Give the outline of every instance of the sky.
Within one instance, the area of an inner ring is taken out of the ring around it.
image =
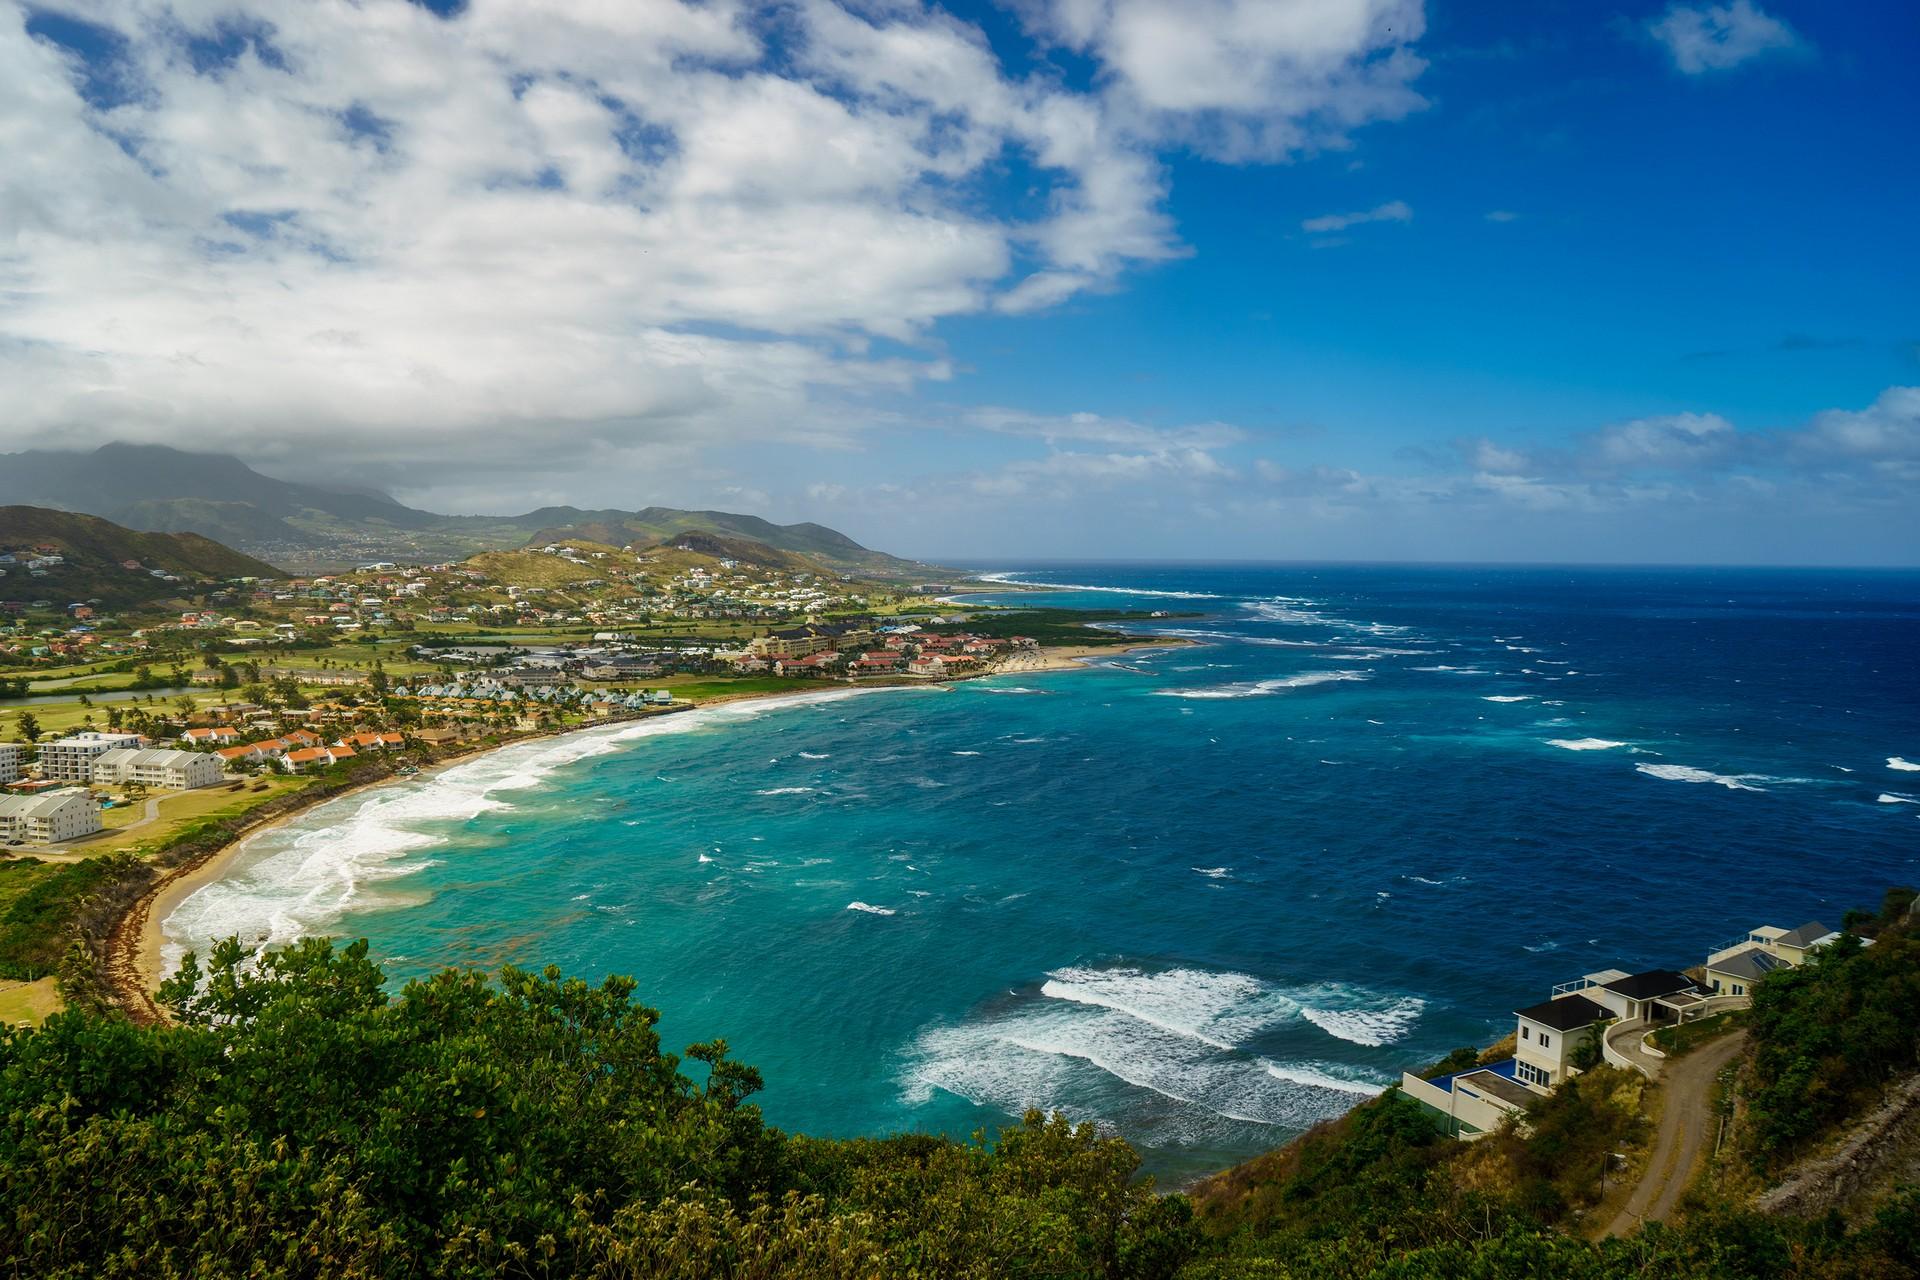
[[[434,511],[512,513],[543,505],[719,507],[832,525],[873,546],[931,558],[1405,559],[1920,564],[1920,149],[1920,8],[1907,0],[1670,2],[1566,0],[777,0],[259,0],[0,0],[0,451],[138,441],[237,454],[271,475],[379,487]]]

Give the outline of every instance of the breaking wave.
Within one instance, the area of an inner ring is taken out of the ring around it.
[[[1635,767],[1638,772],[1661,779],[1698,784],[1713,783],[1733,790],[1752,791],[1765,791],[1752,783],[1771,780],[1764,775],[1749,774],[1733,775],[1724,775],[1689,766],[1678,765],[1639,763]]]
[[[1615,749],[1629,744],[1619,741],[1588,737],[1579,739],[1554,739],[1546,740],[1548,745],[1571,751],[1590,751]]]
[[[1220,599],[1216,593],[1108,586],[1068,583],[1034,582],[1025,580],[1011,571],[979,575],[976,581],[1012,585],[1040,587],[1066,591],[1088,591],[1148,597],[1180,599]]]
[[[1363,671],[1316,672],[1287,677],[1190,689],[1156,690],[1155,696],[1195,699],[1232,699],[1267,696],[1295,689],[1336,682],[1368,680],[1371,674]]]
[[[1208,970],[1068,967],[1051,973],[1038,992],[958,1026],[936,1026],[922,1033],[908,1051],[902,1085],[909,1101],[926,1101],[937,1089],[1016,1116],[1031,1108],[1087,1115],[1156,1147],[1218,1141],[1249,1125],[1299,1130],[1347,1111],[1359,1099],[1379,1093],[1390,1079],[1385,1071],[1310,1058],[1284,1061],[1248,1045],[1282,1027],[1301,1024],[1305,1007],[1287,990],[1248,975]],[[1346,989],[1330,986],[1312,989],[1317,995]]]

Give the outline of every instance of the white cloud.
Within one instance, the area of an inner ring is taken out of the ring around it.
[[[1223,27],[1185,55],[1189,70],[1242,65],[1259,83],[1182,104],[1140,36],[1167,15],[1131,2],[1099,6],[1072,38],[1101,60],[1101,90],[1075,93],[1050,76],[1009,73],[976,27],[911,0],[877,6],[667,0],[589,6],[550,0],[474,0],[449,20],[402,0],[52,0],[58,12],[118,33],[117,95],[89,95],[90,67],[29,28],[18,0],[0,3],[0,225],[11,235],[0,255],[0,382],[9,392],[0,448],[138,439],[327,461],[335,470],[395,463],[387,482],[418,489],[462,470],[686,457],[692,447],[771,439],[843,442],[874,416],[859,407],[949,375],[936,328],[955,315],[1040,310],[1185,252],[1164,209],[1168,179],[1157,153],[1191,116],[1266,136],[1331,141],[1342,129],[1408,109],[1419,4],[1339,4],[1322,13],[1215,2]],[[989,197],[1014,164],[1032,177],[1031,213],[999,214]],[[254,34],[222,63],[191,42],[238,31]],[[780,46],[762,41],[770,13],[782,18]],[[1265,145],[1215,149],[1248,157],[1280,154]]]
[[[1425,105],[1410,85],[1426,65],[1410,47],[1425,31],[1422,0],[1016,0],[1038,35],[1097,59],[1112,103],[1142,132],[1185,142],[1221,159],[1276,158],[1306,149],[1342,146],[1351,130],[1372,121],[1397,119]]]
[[[1766,13],[1748,0],[1731,0],[1731,4],[1674,5],[1647,26],[1650,33],[1669,52],[1678,71],[1690,75],[1729,69],[1766,54],[1790,52],[1805,48],[1800,38],[1785,22]]]
[[[1737,446],[1737,434],[1733,424],[1717,414],[1684,413],[1636,420],[1604,428],[1591,442],[1600,462],[1610,469],[1627,470],[1702,466],[1728,457]]]
[[[1201,423],[1172,428],[1157,428],[1085,412],[1062,415],[1041,415],[1007,408],[981,408],[966,411],[960,418],[969,425],[1004,434],[1037,438],[1052,444],[1063,442],[1103,445],[1120,448],[1146,448],[1161,452],[1186,449],[1218,449],[1246,440],[1246,431],[1226,423]]]
[[[1805,430],[1795,435],[1791,442],[1797,454],[1892,464],[1920,458],[1920,387],[1895,387],[1886,389],[1871,406],[1861,411],[1829,410],[1816,415]]]
[[[1520,214],[1513,211],[1502,209],[1495,209],[1487,212],[1484,216],[1486,221],[1497,223],[1509,223],[1519,220]]]
[[[1411,221],[1414,212],[1405,201],[1394,200],[1364,211],[1324,215],[1304,220],[1301,224],[1303,230],[1312,233],[1328,233],[1342,231],[1357,225],[1384,222],[1406,223]]]

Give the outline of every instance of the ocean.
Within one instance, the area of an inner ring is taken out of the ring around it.
[[[1461,1044],[1490,1042],[1555,984],[1601,967],[1684,967],[1753,925],[1828,922],[1920,876],[1920,577],[1908,572],[1076,564],[1022,566],[1001,576],[1071,590],[966,599],[1179,613],[1131,627],[1197,643],[1096,658],[1085,671],[1013,676],[931,689],[818,692],[535,742],[323,806],[260,838],[166,921],[172,952],[228,934],[278,943],[307,933],[366,938],[395,983],[447,966],[555,965],[579,975],[634,974],[671,1047],[721,1036],[768,1080],[760,1100],[771,1123],[823,1136],[994,1129],[1031,1108],[1061,1111],[1127,1137],[1174,1184],[1279,1144]]]

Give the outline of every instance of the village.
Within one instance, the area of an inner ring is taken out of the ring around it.
[[[377,560],[337,574],[277,579],[251,575],[196,582],[128,558],[110,569],[159,581],[196,607],[110,609],[103,598],[0,602],[0,737],[0,793],[0,847],[75,852],[158,820],[154,835],[168,830],[169,796],[215,788],[253,796],[260,780],[344,772],[371,756],[408,770],[447,752],[526,735],[664,713],[808,681],[920,682],[986,674],[1009,662],[1034,661],[1040,645],[1032,637],[978,635],[921,587],[854,581],[793,555],[734,540],[691,534],[659,546],[611,547],[572,539],[450,563],[408,566]],[[0,565],[52,594],[73,561],[52,545],[0,550]]]

